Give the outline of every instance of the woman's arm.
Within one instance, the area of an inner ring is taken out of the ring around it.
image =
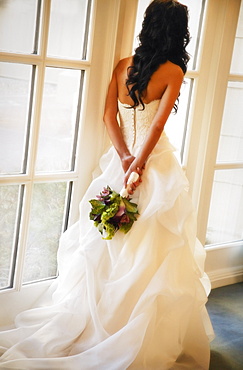
[[[117,119],[118,107],[118,103],[117,101],[118,97],[118,93],[116,73],[116,68],[113,74],[112,79],[109,86],[106,101],[104,115],[103,119],[107,129],[110,138],[121,160],[124,172],[126,172],[130,166],[134,159],[129,150],[125,142],[119,125]]]

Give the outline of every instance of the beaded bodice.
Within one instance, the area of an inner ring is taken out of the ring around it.
[[[123,135],[124,139],[127,145],[130,150],[143,144],[146,135],[159,106],[160,100],[155,100],[145,105],[144,111],[141,105],[137,106],[139,107],[132,108],[128,105],[122,103],[118,100],[119,114],[120,125]]]

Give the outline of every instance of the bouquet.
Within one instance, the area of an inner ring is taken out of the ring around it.
[[[108,240],[112,239],[115,234],[118,230],[126,234],[131,228],[135,220],[137,220],[138,212],[137,204],[131,202],[127,189],[123,189],[120,194],[111,189],[108,185],[96,197],[96,199],[92,199],[89,201],[91,204],[91,210],[89,215],[90,219],[94,221],[94,225],[98,228],[99,232],[103,235],[103,239]],[[139,176],[137,173],[133,172],[128,180],[128,185],[133,182],[137,181]]]

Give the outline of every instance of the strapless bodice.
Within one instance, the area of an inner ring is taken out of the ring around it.
[[[140,105],[134,108],[126,104],[124,104],[118,101],[119,115],[120,126],[123,134],[124,139],[127,145],[130,150],[133,148],[141,146],[144,140],[160,104],[160,100],[154,100],[149,103],[145,105],[145,109]]]

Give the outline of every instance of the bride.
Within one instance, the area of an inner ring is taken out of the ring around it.
[[[0,368],[9,369],[126,370],[182,369],[205,370],[209,368],[209,339],[214,335],[205,306],[210,289],[210,283],[203,270],[205,255],[204,249],[196,238],[196,228],[195,215],[188,192],[188,182],[173,153],[173,149],[163,129],[172,110],[177,111],[178,96],[189,58],[185,48],[189,41],[187,7],[174,0],[154,0],[147,8],[141,32],[139,36],[140,43],[133,56],[120,61],[114,71],[108,91],[104,116],[104,121],[113,145],[100,161],[101,174],[93,180],[80,204],[80,219],[62,235],[58,255],[59,276],[51,287],[51,300],[47,303],[44,297],[40,307],[23,312],[16,317],[14,329],[2,332],[0,336],[1,353]],[[89,200],[96,197],[107,184],[118,193],[125,186],[133,201],[138,204],[139,215],[128,234],[117,231],[112,240],[104,240],[89,218],[90,206]],[[132,172],[137,172],[139,178],[130,184],[128,180]]]

